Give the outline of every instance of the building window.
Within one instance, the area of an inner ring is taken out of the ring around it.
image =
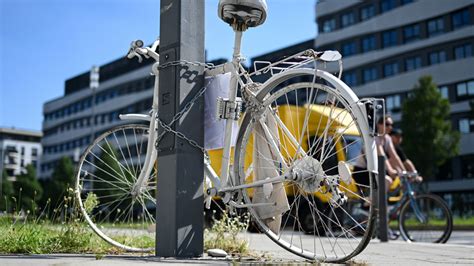
[[[472,118],[461,118],[459,121],[459,130],[461,133],[465,133],[465,134],[469,133],[474,132],[474,119]]]
[[[446,52],[444,51],[437,51],[429,53],[429,64],[432,65],[441,63],[446,61]]]
[[[350,13],[346,13],[341,16],[341,23],[342,27],[345,27],[351,25],[355,23],[355,19],[354,14],[353,12],[348,12]]]
[[[462,99],[471,98],[474,96],[474,80],[472,80],[470,81],[456,84],[456,94],[458,99]]]
[[[25,147],[21,147],[21,155],[24,156],[25,154]]]
[[[460,156],[461,162],[461,170],[463,178],[474,178],[474,155],[472,154],[468,155]]]
[[[334,31],[336,28],[336,23],[335,19],[329,19],[324,21],[323,20],[323,25],[322,29],[325,33]]]
[[[397,1],[395,0],[382,0],[381,3],[381,13],[386,12],[396,7]]]
[[[375,6],[372,4],[368,5],[367,5],[361,8],[360,13],[360,17],[362,21],[366,20],[374,16],[375,16]]]
[[[384,48],[385,48],[397,45],[398,43],[397,38],[397,34],[396,30],[389,30],[391,31],[386,31],[382,33],[382,43]]]
[[[387,96],[386,99],[386,106],[387,112],[394,113],[399,112],[401,108],[401,100],[400,95],[394,95],[390,96]]]
[[[398,66],[398,62],[391,62],[393,63],[384,64],[383,69],[384,77],[387,77],[392,76],[398,74],[399,70]]]
[[[444,20],[441,16],[441,18],[437,18],[435,19],[429,20],[427,24],[427,28],[428,36],[431,37],[440,34],[444,32]]]
[[[470,14],[468,9],[464,9],[462,10],[452,14],[452,25],[454,30],[462,27],[467,26],[470,24]]]
[[[37,156],[38,154],[38,149],[36,148],[32,148],[31,153],[32,156]]]
[[[375,80],[378,78],[377,71],[378,70],[374,67],[372,67],[363,70],[363,79],[365,83]]]
[[[376,48],[376,40],[375,35],[372,35],[362,38],[362,48],[363,52],[366,52],[377,49]]]
[[[470,44],[463,44],[465,45],[458,46],[454,48],[454,51],[455,59],[460,59],[470,57],[472,56],[472,45]]]
[[[349,86],[356,86],[358,84],[357,80],[357,76],[355,72],[345,72],[343,75],[343,81]]]
[[[421,68],[422,64],[421,63],[421,58],[420,56],[416,56],[416,57],[409,58],[405,60],[405,70],[408,71],[414,70],[420,68]]]
[[[420,34],[420,28],[419,24],[417,24],[413,25],[407,26],[403,28],[403,37],[404,43],[406,43],[414,41],[419,40],[421,35]]]
[[[439,87],[438,89],[442,97],[446,99],[449,99],[449,94],[448,87],[446,86],[441,86],[443,87]]]
[[[344,56],[349,56],[355,54],[356,54],[356,45],[354,41],[350,42],[349,42],[342,45],[342,51]]]

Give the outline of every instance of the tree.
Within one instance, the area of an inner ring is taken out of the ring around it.
[[[450,116],[450,105],[448,100],[443,98],[439,92],[436,84],[434,84],[430,76],[424,76],[419,79],[419,83],[415,86],[410,97],[404,101],[402,108],[402,119],[401,124],[404,134],[404,140],[402,144],[408,156],[414,163],[423,176],[430,178],[437,174],[438,168],[440,166],[449,159],[458,154],[459,149],[458,145],[460,137],[459,132],[453,131],[451,127]]]
[[[1,186],[2,190],[2,192],[0,196],[0,210],[2,211],[6,211],[8,212],[11,208],[11,202],[12,202],[11,198],[14,194],[14,192],[13,183],[9,180],[8,179],[8,175],[7,170],[3,169]]]
[[[14,195],[17,200],[17,204],[18,210],[31,211],[35,211],[37,201],[41,198],[43,191],[41,186],[36,177],[36,169],[31,165],[26,165],[26,173],[21,175],[17,176],[14,185]]]
[[[45,194],[42,201],[44,204],[49,198],[54,209],[58,204],[62,202],[65,195],[68,195],[66,191],[74,186],[74,167],[72,162],[69,157],[62,157],[55,168],[49,182],[45,182]]]
[[[98,197],[101,198],[102,202],[107,201],[113,201],[120,197],[123,193],[122,188],[116,187],[112,184],[117,184],[118,181],[124,182],[125,179],[131,183],[133,180],[131,173],[125,168],[120,166],[118,152],[109,145],[105,144],[101,148],[102,152],[96,162],[97,168],[95,175],[97,182],[94,182],[94,187]]]

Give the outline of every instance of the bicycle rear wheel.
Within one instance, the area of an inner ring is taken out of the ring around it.
[[[372,175],[375,165],[375,147],[372,137],[370,137],[366,118],[357,107],[358,99],[343,82],[326,72],[312,69],[294,69],[275,76],[266,82],[256,97],[263,105],[255,107],[249,106],[241,126],[235,152],[235,173],[238,185],[251,183],[258,180],[280,176],[291,177],[280,183],[241,190],[245,204],[250,204],[248,208],[253,220],[273,241],[293,253],[311,260],[338,262],[346,261],[361,252],[371,239],[374,217],[372,203],[373,188],[372,183]],[[362,221],[357,219],[343,207],[348,203],[337,202],[337,196],[342,193],[353,200],[362,201],[367,208],[367,217]],[[367,177],[366,185],[358,184],[351,180],[351,173],[340,174],[340,168],[350,172],[356,160],[364,160],[369,165],[368,170],[363,171]],[[345,222],[339,220],[341,211],[346,218],[355,222],[360,230],[357,234],[346,228]],[[333,188],[326,183],[336,182]],[[335,231],[344,232],[337,235]],[[367,152],[361,153],[362,148]]]
[[[80,159],[76,176],[76,189],[75,194],[81,211],[91,228],[103,239],[113,245],[128,251],[143,252],[154,250],[154,234],[156,203],[155,197],[156,185],[156,169],[153,168],[144,185],[138,193],[133,193],[133,188],[141,171],[144,163],[149,135],[148,126],[135,124],[114,127],[100,135],[85,151]]]
[[[402,237],[407,241],[416,242],[420,242],[443,243],[447,242],[453,229],[452,214],[445,202],[438,195],[426,194],[424,195],[417,195],[411,200],[407,200],[401,208],[399,219],[399,226]]]

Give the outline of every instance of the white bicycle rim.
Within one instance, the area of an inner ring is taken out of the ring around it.
[[[146,146],[148,139],[148,126],[134,124],[130,125],[119,126],[107,131],[94,140],[88,147],[80,158],[76,175],[76,186],[75,195],[81,211],[89,225],[97,235],[112,245],[131,252],[148,252],[154,250],[154,233],[150,232],[156,223],[155,218],[156,202],[155,198],[156,182],[156,173],[153,169],[144,187],[136,197],[131,195],[132,188],[141,171],[146,152]],[[129,238],[136,240],[138,236],[147,239],[141,247],[139,243],[132,243]],[[93,201],[94,196],[97,202],[88,207]]]
[[[317,223],[322,223],[323,230],[328,223],[324,221],[329,216],[318,208],[314,193],[298,193],[299,201],[291,202],[289,211],[283,213],[280,232],[274,233],[266,221],[262,221],[254,208],[249,208],[251,214],[263,232],[279,245],[292,252],[303,257],[313,260],[337,262],[346,260],[360,253],[365,247],[370,239],[373,228],[373,211],[370,200],[366,200],[370,206],[370,215],[363,228],[363,236],[358,238],[348,232],[347,233],[352,239],[343,244],[350,248],[343,248],[340,237],[322,235],[319,231]],[[358,98],[344,83],[327,72],[311,69],[293,69],[274,76],[263,85],[256,98],[263,102],[266,110],[278,98],[289,92],[294,92],[299,89],[303,89],[308,94],[312,90],[322,91],[327,94],[331,94],[336,99],[338,104],[348,111],[360,135],[360,141],[367,152],[365,157],[368,166],[369,186],[369,192],[362,196],[357,196],[362,200],[366,197],[370,199],[373,194],[372,175],[376,166],[375,155],[375,143],[368,133],[368,127],[366,119],[358,105]],[[246,175],[246,152],[253,130],[253,125],[257,122],[251,117],[252,113],[247,113],[242,124],[236,148],[235,168],[236,176],[240,177],[239,184],[243,183]],[[303,237],[299,217],[299,204],[302,204],[302,200],[313,209],[312,217],[315,221],[314,232],[308,237]],[[313,82],[290,84],[270,95],[272,91],[284,82],[289,82],[292,78],[308,76],[313,81],[320,82],[313,85]],[[251,192],[242,191],[246,203],[252,203]],[[286,182],[286,191],[292,185],[301,191],[301,184]],[[281,146],[279,150],[287,155],[291,153]],[[299,139],[304,133],[299,132],[294,139]],[[296,227],[300,232],[289,232]],[[306,248],[306,242],[310,242],[310,248]],[[286,130],[279,129],[279,135]],[[302,124],[307,126],[307,118]],[[288,127],[295,127],[295,125],[288,125]],[[285,99],[288,103],[288,94]],[[294,227],[288,230],[289,225]],[[324,84],[319,84],[322,80]],[[296,190],[292,193],[297,194]],[[287,222],[292,219],[292,222]]]

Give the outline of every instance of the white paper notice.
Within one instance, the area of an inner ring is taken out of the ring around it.
[[[216,116],[216,103],[217,97],[227,98],[228,96],[231,73],[227,73],[226,74],[218,75],[214,77],[206,77],[205,83],[207,88],[205,94],[205,112],[204,123],[205,145],[205,150],[221,149],[224,145],[224,137],[226,120],[218,120]],[[233,121],[233,132],[230,145],[235,146],[235,144],[238,132],[238,125],[237,121]]]

